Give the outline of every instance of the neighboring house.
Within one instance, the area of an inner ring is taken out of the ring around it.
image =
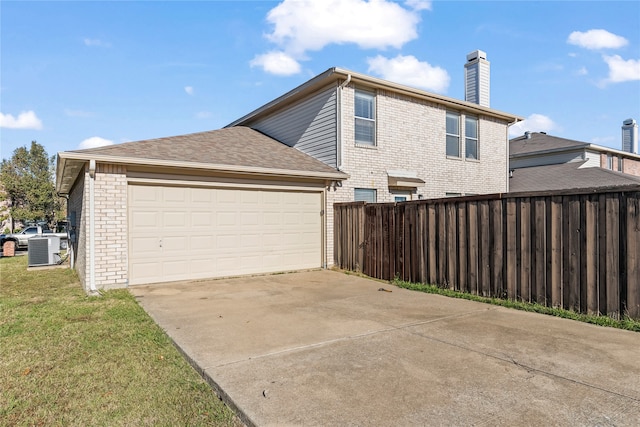
[[[509,192],[520,192],[579,189],[583,188],[614,187],[640,184],[640,156],[634,154],[597,145],[548,135],[543,132],[526,132],[525,135],[510,140],[510,167]]]
[[[616,187],[636,185],[640,186],[640,176],[629,175],[598,167],[585,167],[587,161],[582,161],[541,166],[537,166],[515,169],[511,172],[510,185],[510,192],[525,192],[571,190],[588,188],[609,187]]]
[[[640,176],[640,155],[618,150],[589,143],[551,136],[543,132],[526,132],[524,135],[510,140],[510,169],[517,169],[527,167],[576,162],[582,162],[581,168],[598,167],[630,175]]]
[[[388,202],[453,195],[506,192],[508,187],[508,126],[521,118],[488,108],[333,67],[284,95],[217,131],[58,153],[57,191],[68,196],[71,227],[75,226],[74,263],[87,290],[138,284],[323,267],[333,264],[333,203],[358,200]]]

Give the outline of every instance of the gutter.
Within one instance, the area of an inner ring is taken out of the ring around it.
[[[327,166],[329,170],[325,172],[317,171],[277,169],[231,165],[226,165],[180,161],[112,156],[73,152],[58,152],[59,166],[56,187],[56,191],[61,194],[68,194],[69,188],[64,188],[63,176],[68,162],[88,162],[92,161],[114,164],[149,166],[183,169],[198,169],[211,172],[235,174],[246,177],[250,176],[296,178],[311,180],[334,181],[342,181],[348,179],[349,175],[343,172],[337,171]]]

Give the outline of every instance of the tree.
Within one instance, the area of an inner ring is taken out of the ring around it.
[[[15,220],[26,221],[44,220],[51,224],[55,219],[62,217],[62,210],[64,205],[56,194],[53,179],[55,162],[54,157],[49,158],[44,147],[33,140],[30,149],[21,146],[15,150],[11,159],[2,161],[0,168],[0,182],[4,190],[5,196],[9,202],[9,212],[11,219],[11,231],[13,231]]]

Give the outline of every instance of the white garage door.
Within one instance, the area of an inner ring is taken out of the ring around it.
[[[243,189],[197,188],[129,184],[129,284],[137,284],[282,271],[321,267],[321,193]]]

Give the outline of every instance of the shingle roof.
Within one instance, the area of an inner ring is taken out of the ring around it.
[[[532,132],[529,139],[524,136],[511,139],[509,145],[510,155],[514,155],[558,149],[583,148],[592,144],[584,142],[562,138],[552,136],[542,133]]]
[[[325,173],[334,173],[338,171],[316,159],[250,128],[238,126],[230,128],[176,136],[145,140],[82,150],[74,150],[67,153],[73,153],[145,160],[159,160],[172,162],[223,165],[242,167]]]
[[[640,185],[640,177],[635,176],[596,167],[581,167],[585,162],[568,163],[514,169],[512,176],[509,180],[509,192],[525,192],[576,189],[633,185]]]

